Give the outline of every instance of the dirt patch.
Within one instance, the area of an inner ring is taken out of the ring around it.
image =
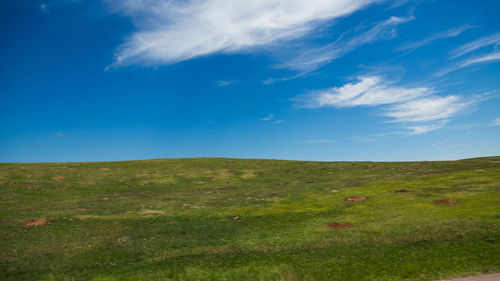
[[[350,224],[335,222],[331,222],[333,223],[329,223],[328,226],[330,228],[340,228],[348,227],[352,226]]]
[[[109,171],[112,169],[108,168],[100,168],[101,171]]]
[[[67,178],[64,176],[55,176],[53,177],[51,178],[53,179],[58,180],[62,180]]]
[[[21,223],[25,226],[40,226],[47,225],[48,223],[47,219],[40,218],[38,219],[32,219],[24,221]]]
[[[360,196],[356,195],[357,196],[353,196],[345,198],[346,201],[353,202],[358,202],[367,200],[368,198],[364,196]]]
[[[390,192],[397,193],[405,193],[410,192],[406,189],[401,189],[392,191]]]
[[[126,243],[125,242],[129,241],[130,238],[127,236],[119,238],[115,241],[120,244],[122,243]]]
[[[225,184],[230,184],[232,183],[227,181],[225,182],[223,183]]]
[[[456,200],[442,199],[438,199],[440,200],[435,200],[434,203],[440,205],[445,205],[450,206],[457,205],[458,203],[458,201]]]
[[[235,173],[239,171],[234,169],[230,169],[226,171],[230,173]]]

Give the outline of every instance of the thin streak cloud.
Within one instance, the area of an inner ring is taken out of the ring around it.
[[[414,17],[397,17],[393,16],[386,20],[376,23],[371,28],[366,31],[348,38],[341,37],[334,42],[319,48],[305,50],[300,50],[302,54],[296,56],[288,61],[276,66],[279,68],[283,68],[295,70],[302,72],[311,72],[330,62],[343,56],[361,46],[381,40],[390,40],[394,38],[397,33],[396,29],[398,25],[405,23],[414,19]]]
[[[274,118],[274,114],[271,113],[265,117],[260,119],[260,121],[268,121]]]
[[[457,48],[451,52],[451,57],[453,58],[457,58],[461,56],[463,56],[474,51],[487,46],[495,45],[495,46],[500,44],[500,33],[495,33],[488,36],[480,38],[465,44]]]
[[[444,69],[436,73],[434,76],[439,77],[441,77],[447,74],[472,65],[487,63],[492,63],[500,61],[500,51],[497,51],[492,53],[472,58],[467,59],[453,66]]]
[[[447,38],[456,37],[462,33],[467,30],[476,27],[474,26],[468,25],[464,25],[457,28],[452,29],[441,32],[436,33],[422,40],[415,42],[406,44],[401,46],[396,49],[398,51],[402,51],[416,49],[421,47],[427,45],[431,44],[438,40]]]

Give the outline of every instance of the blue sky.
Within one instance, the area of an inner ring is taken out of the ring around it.
[[[177,157],[226,157],[316,160],[366,160],[383,161],[456,159],[500,154],[500,2],[493,0],[424,1],[324,0],[266,0],[246,1],[224,0],[172,1],[162,0],[46,0],[8,1],[0,11],[0,162],[101,161]]]

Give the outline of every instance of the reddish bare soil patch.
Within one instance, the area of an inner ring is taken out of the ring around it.
[[[28,226],[40,226],[48,224],[48,223],[47,219],[39,218],[41,219],[33,219],[27,220],[22,222],[23,225]]]
[[[66,179],[66,177],[64,176],[54,176],[56,177],[52,177],[52,179],[59,180]]]
[[[234,173],[238,172],[238,171],[234,169],[230,169],[226,171],[230,173]]]
[[[350,224],[335,222],[331,222],[333,223],[328,224],[328,227],[333,228],[338,228],[348,227],[352,226]]]
[[[457,205],[458,203],[458,201],[456,200],[442,199],[438,199],[440,200],[435,200],[434,203],[440,205],[446,205],[450,206]]]
[[[101,171],[109,171],[112,169],[108,168],[100,168]]]
[[[355,202],[363,201],[368,199],[367,197],[363,196],[353,196],[345,198],[346,201]]]

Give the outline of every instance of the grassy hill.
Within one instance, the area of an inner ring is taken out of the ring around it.
[[[433,280],[445,277],[500,270],[500,156],[447,162],[412,162],[386,163],[364,162],[316,162],[226,159],[168,159],[121,162],[31,164],[0,164],[0,280],[302,280]],[[345,200],[353,196],[360,201]]]

